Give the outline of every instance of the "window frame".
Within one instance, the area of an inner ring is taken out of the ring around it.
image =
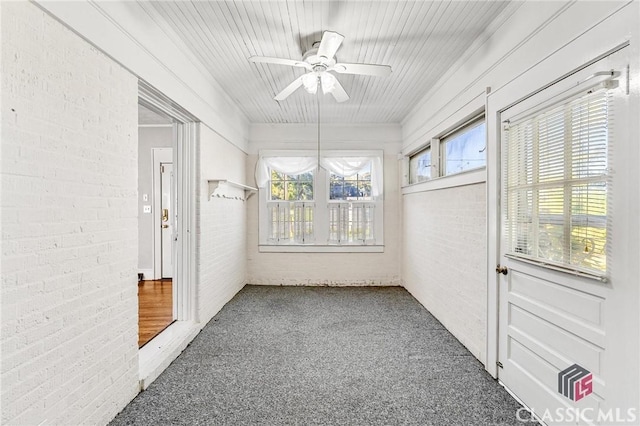
[[[486,107],[485,102],[487,94],[483,93],[458,110],[456,114],[444,120],[429,132],[433,135],[430,139],[421,139],[422,143],[417,144],[403,152],[403,178],[402,195],[427,191],[437,190],[486,182],[487,168],[486,163],[487,157],[485,149],[485,165],[452,174],[444,175],[442,171],[442,151],[443,139],[451,136],[469,126],[475,124],[482,119],[487,126]],[[432,178],[423,181],[415,182],[410,182],[410,159],[424,151],[427,147],[431,147]],[[485,129],[485,147],[488,142],[487,131]]]
[[[316,167],[312,172],[314,177],[313,190],[315,199],[307,201],[314,204],[313,221],[314,236],[311,240],[303,243],[297,242],[292,238],[290,242],[276,242],[269,239],[269,205],[278,202],[290,202],[282,200],[270,200],[271,194],[271,180],[258,191],[259,207],[258,217],[259,235],[259,252],[384,252],[384,242],[383,216],[384,208],[384,192],[377,197],[372,196],[372,200],[330,200],[330,181],[331,171]],[[329,241],[329,218],[331,205],[348,204],[352,206],[358,204],[368,203],[374,206],[373,239],[362,242]],[[382,169],[380,174],[384,180],[384,152],[380,150],[329,150],[321,152],[321,158],[371,157],[379,159],[379,165]],[[283,150],[260,150],[259,157],[318,157],[317,151]],[[384,186],[383,180],[380,186]],[[374,166],[372,163],[372,174]]]

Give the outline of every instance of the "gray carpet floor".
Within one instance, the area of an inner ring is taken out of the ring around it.
[[[220,312],[160,377],[145,391],[141,393],[113,420],[112,425],[235,425],[251,424],[272,425],[288,424],[305,425],[496,425],[517,424],[516,411],[520,406],[499,384],[486,373],[480,363],[425,309],[404,289],[395,287],[373,288],[287,287],[246,286]]]

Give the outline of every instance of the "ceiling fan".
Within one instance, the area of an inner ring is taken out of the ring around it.
[[[295,80],[273,98],[278,101],[283,101],[302,85],[308,93],[317,94],[318,86],[322,87],[323,93],[331,93],[337,102],[344,102],[350,98],[331,71],[341,74],[351,74],[387,77],[392,71],[391,67],[386,65],[354,63],[338,63],[335,55],[345,37],[338,33],[329,31],[325,31],[320,42],[315,42],[310,50],[305,52],[301,61],[297,60],[271,57],[255,56],[250,57],[249,61],[256,63],[266,63],[292,66],[306,69],[308,72]]]

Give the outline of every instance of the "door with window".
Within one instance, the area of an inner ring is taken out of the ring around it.
[[[620,140],[619,111],[624,108],[625,86],[616,70],[625,70],[619,53],[608,57],[502,112],[501,152],[502,158],[500,262],[495,271],[499,274],[499,380],[547,424],[566,424],[569,416],[579,412],[590,413],[568,423],[575,424],[599,423],[597,413],[607,407],[611,393],[607,388],[608,376],[620,373],[621,366],[615,363],[608,352],[617,332],[613,329],[622,301],[615,287],[617,272],[611,265],[611,254],[616,252],[616,239],[622,231],[613,219],[612,204],[617,196],[618,183],[614,174]],[[615,211],[617,219],[626,213]]]

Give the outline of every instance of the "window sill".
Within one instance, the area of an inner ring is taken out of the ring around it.
[[[486,182],[486,169],[484,167],[448,176],[444,176],[402,187],[402,195],[456,187],[482,183]]]
[[[258,245],[259,252],[264,253],[384,253],[384,245],[304,245]]]

